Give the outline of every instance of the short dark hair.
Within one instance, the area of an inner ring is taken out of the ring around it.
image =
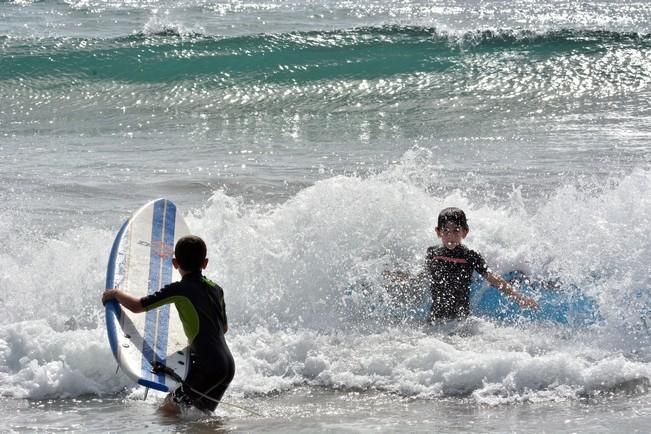
[[[201,270],[207,254],[207,248],[205,242],[200,237],[192,235],[181,237],[176,244],[174,254],[178,265],[182,270],[190,272]]]
[[[444,209],[439,213],[437,227],[438,229],[442,229],[448,222],[453,223],[465,230],[470,230],[467,221],[466,216],[463,210],[455,207],[450,207]]]

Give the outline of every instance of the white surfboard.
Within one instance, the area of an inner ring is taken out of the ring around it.
[[[173,281],[180,280],[180,276],[171,264],[175,243],[181,237],[189,234],[188,227],[172,202],[165,199],[158,199],[148,203],[134,213],[123,225],[117,234],[110,255],[107,272],[106,288],[118,288],[138,298],[154,292]],[[167,375],[152,373],[152,363],[161,363],[172,369],[181,379],[185,379],[189,365],[188,343],[176,308],[169,304],[145,313],[135,314],[122,307],[114,299],[106,303],[106,322],[108,336],[112,351],[121,369],[138,384],[161,391],[170,391],[179,385]]]

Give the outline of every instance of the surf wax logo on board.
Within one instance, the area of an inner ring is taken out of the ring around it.
[[[174,253],[174,249],[173,245],[166,244],[165,242],[160,240],[151,242],[152,243],[142,240],[138,241],[139,246],[140,245],[151,248],[152,252],[156,255],[162,258],[172,258]]]

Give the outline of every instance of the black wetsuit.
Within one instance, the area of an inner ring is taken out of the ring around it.
[[[432,307],[431,316],[432,320],[462,318],[468,316],[470,312],[469,293],[473,270],[485,277],[489,270],[484,259],[478,252],[469,249],[462,244],[453,249],[449,249],[443,246],[428,248],[426,259],[427,276],[432,298]]]
[[[190,344],[191,364],[184,386],[179,387],[174,393],[175,401],[190,404],[204,411],[213,411],[232,380],[235,372],[235,363],[224,337],[227,321],[223,289],[206,278],[199,271],[184,275],[180,281],[172,283],[154,293],[142,298],[140,301],[145,310],[150,310],[168,303],[174,303],[177,309]],[[210,396],[213,400],[202,397],[195,391]]]

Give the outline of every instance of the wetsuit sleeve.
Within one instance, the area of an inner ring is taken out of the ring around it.
[[[140,299],[141,304],[146,312],[147,311],[159,306],[162,304],[172,303],[174,301],[173,297],[179,295],[179,286],[176,282],[166,286],[159,290]]]
[[[478,253],[473,251],[472,258],[472,263],[474,270],[482,276],[486,276],[490,271],[490,270],[485,260],[482,255]]]

